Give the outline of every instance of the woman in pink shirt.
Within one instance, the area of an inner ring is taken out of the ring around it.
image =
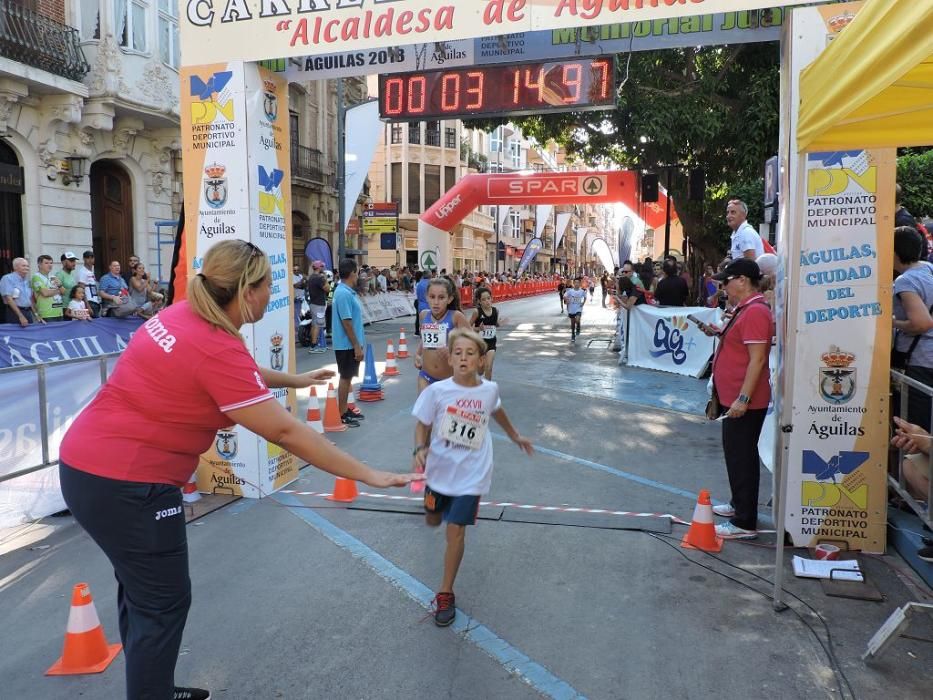
[[[224,241],[209,249],[200,272],[188,282],[187,300],[174,304],[147,321],[134,335],[111,377],[68,430],[60,447],[60,473],[63,496],[74,516],[110,559],[117,579],[120,628],[126,659],[127,697],[133,700],[209,699],[209,691],[174,686],[174,671],[191,597],[185,524],[180,488],[197,468],[199,456],[211,446],[217,431],[236,423],[330,473],[377,487],[404,486],[414,476],[374,470],[344,452],[289,413],[273,396],[270,388],[305,387],[331,377],[333,372],[321,370],[295,375],[258,367],[245,346],[238,329],[263,317],[272,290],[270,261],[260,249],[245,241]]]
[[[760,469],[757,445],[770,402],[769,353],[775,325],[771,311],[759,289],[762,274],[756,262],[747,258],[740,258],[730,263],[715,279],[722,282],[734,310],[731,319],[719,335],[719,344],[713,362],[713,386],[725,415],[722,421],[722,443],[731,492],[730,503],[714,506],[713,513],[728,520],[716,527],[716,535],[730,539],[754,539],[757,535],[757,515]]]

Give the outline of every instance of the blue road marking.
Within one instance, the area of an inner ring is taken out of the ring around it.
[[[543,695],[556,700],[586,700],[584,696],[566,682],[559,678],[498,636],[490,629],[459,610],[451,627],[495,660],[506,669]],[[389,582],[424,608],[429,609],[435,593],[415,578],[386,559],[362,542],[312,510],[305,507],[289,507],[290,512],[305,521],[317,532],[367,565],[378,575]],[[304,506],[301,500],[291,495],[278,493],[271,496],[285,506]]]

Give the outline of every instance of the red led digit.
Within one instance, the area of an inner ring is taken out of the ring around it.
[[[416,114],[424,112],[426,105],[426,77],[418,75],[410,78],[408,86],[408,91],[407,110],[409,113]]]
[[[594,74],[599,73],[598,79],[596,80],[597,90],[596,99],[606,99],[609,95],[610,73],[610,63],[604,59],[591,62]]]
[[[400,78],[391,78],[386,80],[384,85],[385,113],[388,115],[397,115],[401,113],[403,109],[402,92],[403,80]]]
[[[570,94],[562,99],[563,102],[568,104],[578,102],[580,97],[582,68],[579,63],[564,65],[562,69],[562,83],[564,87],[570,89]]]
[[[536,81],[530,82],[532,77],[533,69],[524,69],[525,76],[524,79],[526,89],[537,89],[537,99],[538,103],[544,102],[544,70],[542,66],[538,66]]]
[[[521,70],[515,68],[513,78],[513,85],[512,104],[517,106],[520,102],[520,88],[521,80],[520,82]]]
[[[470,110],[482,108],[483,102],[484,73],[480,71],[472,71],[467,73],[467,87],[466,91],[467,95],[474,95],[475,101],[465,103],[465,108]],[[475,84],[470,87],[470,80],[475,80]]]
[[[461,79],[459,74],[455,73],[443,75],[441,82],[441,109],[446,112],[457,112],[460,108],[460,85]]]

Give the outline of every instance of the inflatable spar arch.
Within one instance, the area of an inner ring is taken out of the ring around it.
[[[423,268],[453,269],[450,240],[454,227],[479,205],[529,206],[541,204],[596,204],[622,202],[637,211],[638,193],[636,172],[627,171],[583,171],[579,172],[544,173],[470,174],[462,179],[419,217],[418,232],[419,266]]]

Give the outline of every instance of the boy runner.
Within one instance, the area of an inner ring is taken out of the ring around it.
[[[571,341],[576,343],[576,338],[580,333],[580,321],[582,309],[586,302],[586,296],[587,292],[581,288],[581,277],[576,277],[573,281],[573,288],[566,290],[564,297],[571,326]]]
[[[486,345],[475,331],[456,327],[448,334],[448,354],[454,376],[429,385],[419,396],[412,412],[417,419],[412,465],[418,471],[425,470],[427,483],[424,496],[425,518],[429,526],[438,527],[443,519],[447,522],[443,577],[440,589],[435,598],[435,624],[445,626],[452,623],[456,613],[453,586],[464,551],[466,526],[475,524],[481,496],[489,492],[493,466],[492,442],[488,424],[490,416],[502,427],[511,440],[530,456],[534,451],[532,443],[517,432],[502,408],[497,384],[481,378]]]

